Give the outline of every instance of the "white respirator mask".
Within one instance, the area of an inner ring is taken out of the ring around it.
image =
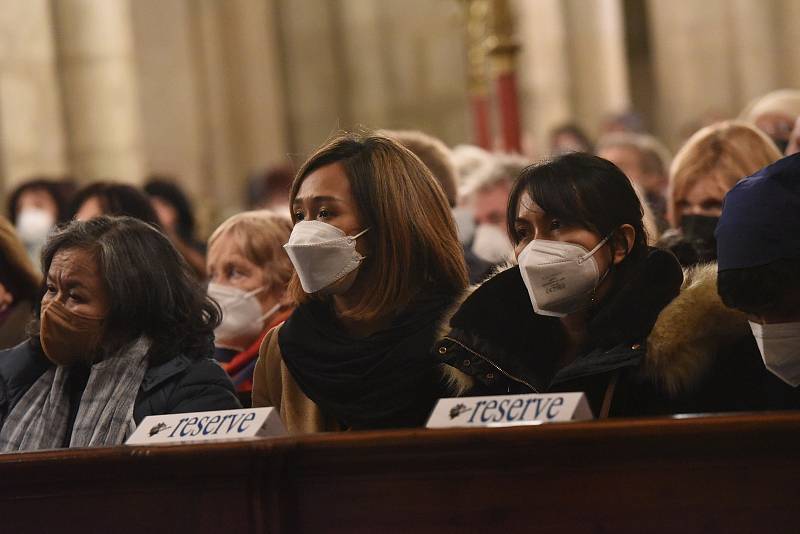
[[[264,329],[265,320],[279,310],[281,305],[278,303],[265,313],[262,313],[261,305],[256,296],[267,288],[263,287],[247,292],[235,287],[214,283],[210,283],[208,287],[208,295],[218,303],[222,311],[222,320],[220,324],[215,330],[215,345],[228,348],[233,340],[250,338],[255,339]],[[242,350],[245,347],[230,347]]]
[[[749,323],[765,365],[767,369],[786,383],[794,387],[800,386],[800,322],[794,322],[771,324],[761,324],[750,321]]]
[[[566,242],[533,239],[521,252],[518,259],[520,271],[536,313],[547,316],[562,317],[583,309],[590,305],[596,289],[602,280],[594,254],[609,241],[609,236],[602,240],[590,251],[579,245]]]
[[[298,275],[303,290],[308,294],[315,293],[331,285],[359,267],[365,257],[356,251],[356,240],[367,232],[368,228],[353,236],[348,236],[339,228],[320,221],[299,221],[293,228],[288,242],[284,247]]]
[[[19,213],[17,217],[15,226],[18,234],[21,239],[26,245],[31,246],[42,245],[46,240],[50,231],[56,223],[55,219],[48,211],[37,208],[26,208]]]

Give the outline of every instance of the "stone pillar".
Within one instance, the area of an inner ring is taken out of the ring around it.
[[[51,3],[53,7],[63,100],[66,113],[66,128],[72,172],[79,178],[123,180],[130,182],[141,182],[144,169],[144,157],[141,139],[139,109],[133,53],[132,26],[129,0],[59,0]]]
[[[66,172],[65,141],[52,30],[49,0],[5,0],[0,11],[0,33],[3,37],[0,47],[0,197],[3,190],[9,191],[20,181],[35,174],[61,175]]]
[[[568,48],[568,36],[564,21],[564,5],[562,0],[540,0],[536,2],[517,0],[514,6],[517,17],[517,37],[522,49],[518,58],[523,135],[523,150],[537,157],[545,154],[548,149],[548,133],[555,126],[571,119],[573,112],[570,94],[571,78]]]
[[[624,43],[624,28],[620,0],[600,0],[589,2],[582,0],[541,0],[537,2],[518,0],[515,7],[518,14],[518,38],[522,46],[520,61],[520,76],[526,125],[535,140],[536,154],[541,155],[548,151],[548,134],[553,127],[568,121],[576,122],[591,134],[596,133],[596,128],[606,114],[625,110],[630,104],[627,66]]]
[[[720,113],[726,116],[737,116],[742,104],[738,95],[736,67],[734,61],[734,40],[730,33],[728,11],[728,0],[707,0],[700,2],[689,0],[649,0],[648,6],[653,37],[652,41],[656,83],[658,91],[658,132],[674,151],[690,132],[687,128],[709,113]]]
[[[137,79],[146,165],[145,174],[158,173],[175,177],[186,191],[198,201],[209,196],[203,184],[206,167],[203,142],[205,105],[201,104],[195,56],[198,52],[193,45],[191,8],[187,0],[136,0],[131,4],[133,21]]]
[[[281,57],[286,86],[290,147],[298,164],[329,136],[350,123],[349,101],[346,80],[345,54],[339,8],[339,2],[314,0],[278,0],[281,37],[284,46]],[[361,52],[367,54],[375,51],[366,49]]]
[[[768,0],[732,0],[729,5],[730,26],[732,34],[730,41],[732,46],[728,53],[734,62],[736,73],[735,84],[737,103],[741,110],[751,100],[781,86],[781,77],[779,73],[780,61],[778,42],[780,36],[776,32],[776,26],[778,11],[776,3]],[[793,24],[796,25],[798,19],[793,19]]]
[[[621,0],[596,0],[589,2],[582,0],[567,0],[565,4],[567,32],[569,39],[570,62],[572,78],[572,92],[574,116],[580,120],[580,124],[594,135],[598,126],[608,114],[621,112],[630,108],[630,96],[628,84],[628,70],[624,39],[624,27]]]
[[[277,163],[286,163],[288,136],[279,58],[280,54],[274,1],[256,2],[249,0],[193,0],[187,3],[191,12],[197,95],[197,114],[200,125],[201,163],[203,171],[202,185],[197,188],[204,191],[203,204],[211,221],[218,222],[243,208],[248,174]]]
[[[229,91],[233,98],[230,102],[233,119],[234,131],[237,136],[238,155],[240,163],[248,172],[278,163],[284,163],[287,157],[286,119],[280,61],[281,51],[279,47],[277,14],[274,0],[224,0],[226,12],[224,32]]]
[[[781,85],[785,87],[800,88],[800,71],[797,67],[800,63],[800,24],[800,3],[796,0],[778,0],[776,3],[775,14],[777,25],[780,29],[780,37],[775,49],[770,52],[776,60],[781,78]]]

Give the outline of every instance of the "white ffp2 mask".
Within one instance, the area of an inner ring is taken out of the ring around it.
[[[562,317],[587,307],[595,290],[601,281],[597,264],[593,256],[608,241],[609,236],[602,240],[590,251],[579,245],[566,242],[533,239],[523,250],[518,257],[520,271],[536,313],[547,316]]]
[[[208,287],[208,295],[218,303],[222,311],[222,320],[220,324],[215,330],[215,344],[218,346],[234,348],[241,350],[245,347],[230,347],[231,343],[236,340],[250,338],[255,339],[264,329],[265,319],[274,314],[280,307],[279,303],[265,313],[262,313],[261,305],[256,296],[266,288],[262,287],[248,292],[238,288],[214,283],[210,283]]]
[[[476,227],[472,244],[472,250],[475,255],[484,260],[491,263],[502,263],[508,261],[513,258],[513,247],[505,231],[496,224],[482,223]]]
[[[327,287],[358,268],[364,258],[355,248],[357,239],[369,230],[368,228],[353,236],[348,236],[339,228],[320,221],[299,221],[293,228],[288,242],[284,247],[298,275],[302,287],[305,292],[311,294]]]
[[[761,324],[750,321],[749,323],[765,365],[767,369],[786,383],[794,387],[800,386],[800,322],[794,322],[771,324]]]

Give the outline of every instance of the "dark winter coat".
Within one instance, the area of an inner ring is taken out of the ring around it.
[[[211,358],[193,359],[180,355],[147,370],[144,377],[134,405],[134,419],[137,426],[145,416],[202,411],[234,409],[241,407],[229,378],[223,369]],[[11,349],[0,351],[0,420],[4,419],[24,394],[52,364],[38,351],[33,350],[30,342],[26,341]]]
[[[700,413],[800,409],[800,388],[791,387],[768,370],[765,366],[744,314],[726,307],[717,294],[717,267],[714,263],[688,270],[681,294],[663,310],[648,339],[648,351],[643,372],[668,394],[670,413]]]
[[[487,281],[470,294],[449,321],[449,333],[438,343],[436,349],[444,365],[443,370],[455,393],[474,395],[584,391],[595,415],[635,415],[646,405],[659,404],[652,387],[638,376],[646,351],[646,340],[660,312],[680,291],[683,275],[677,260],[667,252],[653,250],[629,274],[626,285],[614,289],[602,305],[592,313],[588,326],[588,339],[583,349],[571,363],[559,369],[555,368],[555,360],[563,352],[566,339],[559,319],[535,314],[518,268],[507,269]]]
[[[518,269],[513,268],[499,274],[470,293],[448,323],[449,331],[435,347],[453,395],[474,395],[584,391],[595,415],[625,416],[780,409],[798,407],[799,392],[783,383],[765,368],[743,314],[725,307],[716,293],[716,266],[712,264],[689,270],[683,279],[673,256],[661,251],[652,251],[639,272],[595,313],[589,324],[589,342],[585,351],[567,366],[555,372],[552,360],[564,349],[559,320],[535,315]]]

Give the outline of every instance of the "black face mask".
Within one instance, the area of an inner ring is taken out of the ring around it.
[[[773,140],[777,146],[781,154],[785,154],[789,143],[789,139],[773,139]]]
[[[716,241],[714,235],[719,219],[717,216],[686,215],[681,218],[681,230],[685,241],[693,248],[697,255],[698,262],[707,262],[716,260]]]

